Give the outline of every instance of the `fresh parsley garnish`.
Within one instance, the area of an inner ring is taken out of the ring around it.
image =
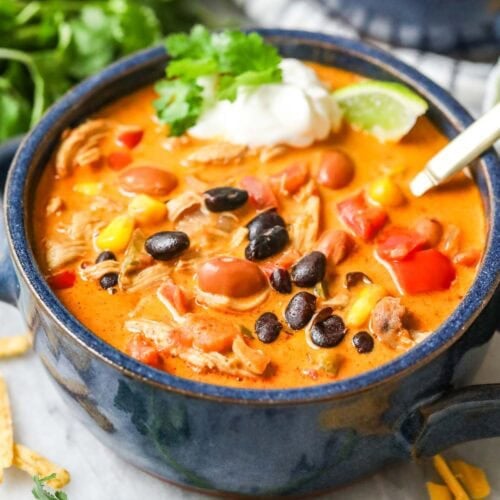
[[[165,45],[171,59],[166,68],[166,78],[157,83],[156,88],[159,97],[154,104],[158,116],[161,121],[170,125],[170,135],[178,136],[194,125],[206,106],[212,104],[204,99],[203,88],[199,81],[200,77],[212,77],[215,85],[215,100],[235,100],[240,86],[254,86],[281,81],[282,77],[279,65],[281,58],[275,48],[269,44],[257,33],[246,33],[236,30],[227,30],[217,33],[212,33],[205,27],[197,25],[187,34],[181,33],[168,36]]]
[[[51,475],[41,478],[37,476],[33,478],[35,485],[32,491],[34,498],[41,500],[68,500],[67,494],[62,491],[54,491],[54,493],[50,492],[45,489],[45,483],[56,477],[56,474],[51,474]]]

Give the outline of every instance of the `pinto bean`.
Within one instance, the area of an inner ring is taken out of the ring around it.
[[[432,218],[426,217],[421,217],[414,223],[413,229],[426,240],[428,246],[433,247],[437,246],[441,239],[443,233],[443,229],[441,224],[436,220]]]
[[[334,229],[332,230],[328,230],[322,233],[316,246],[316,250],[324,254],[328,261],[329,261],[336,265],[345,260],[353,248],[354,246],[354,240],[346,231]]]
[[[333,149],[323,154],[317,174],[317,180],[319,184],[332,189],[339,189],[348,185],[352,180],[354,176],[354,165],[350,157],[341,151]]]
[[[173,173],[156,167],[148,166],[139,166],[129,168],[119,175],[119,185],[124,191],[134,193],[142,193],[154,196],[164,196],[174,189],[177,185],[177,179]]]
[[[210,293],[223,295],[236,298],[247,297],[251,296],[261,291],[267,287],[267,280],[265,275],[258,265],[252,262],[246,260],[230,257],[219,257],[208,260],[198,267],[198,283],[201,290]]]

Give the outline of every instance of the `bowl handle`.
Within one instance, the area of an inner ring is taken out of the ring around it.
[[[5,223],[3,212],[3,193],[8,170],[12,162],[13,158],[22,138],[18,137],[8,141],[0,146],[0,301],[16,305],[19,292],[19,285],[10,255],[6,236]]]
[[[411,429],[418,429],[412,438],[414,456],[421,456],[428,457],[459,443],[480,439],[500,436],[500,384],[487,384],[470,386],[452,391],[433,403],[420,407],[404,424],[402,430],[405,435],[405,428],[411,435]]]

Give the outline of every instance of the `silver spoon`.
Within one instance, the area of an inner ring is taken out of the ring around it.
[[[500,138],[500,103],[497,103],[493,108],[473,123],[428,161],[424,169],[413,178],[410,183],[410,189],[413,195],[419,197],[433,187],[438,185],[451,176],[464,168],[468,163],[476,158]]]

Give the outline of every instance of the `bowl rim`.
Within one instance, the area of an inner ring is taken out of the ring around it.
[[[115,63],[77,85],[51,107],[36,126],[25,138],[17,152],[8,175],[5,193],[5,213],[8,245],[17,271],[39,305],[63,331],[95,357],[127,376],[162,389],[198,398],[247,404],[265,405],[306,403],[345,397],[368,390],[375,386],[392,381],[428,363],[460,338],[493,296],[500,281],[500,205],[494,201],[500,197],[500,163],[496,154],[491,150],[481,157],[488,190],[490,194],[489,207],[490,229],[483,258],[472,286],[448,319],[431,335],[407,352],[376,368],[352,377],[324,384],[288,389],[250,389],[215,385],[174,376],[142,364],[108,344],[78,321],[59,301],[46,282],[31,251],[25,214],[28,176],[31,169],[31,159],[43,142],[46,132],[85,96],[90,94],[97,88],[119,78],[127,78],[128,73],[139,70],[154,59],[166,60],[166,52],[161,45],[134,54]],[[387,71],[422,94],[460,131],[473,120],[460,104],[443,89],[414,69],[383,50],[360,41],[318,33],[294,30],[268,29],[254,29],[272,42],[283,39],[297,43],[310,43],[327,49],[334,47],[346,55],[363,59]]]

